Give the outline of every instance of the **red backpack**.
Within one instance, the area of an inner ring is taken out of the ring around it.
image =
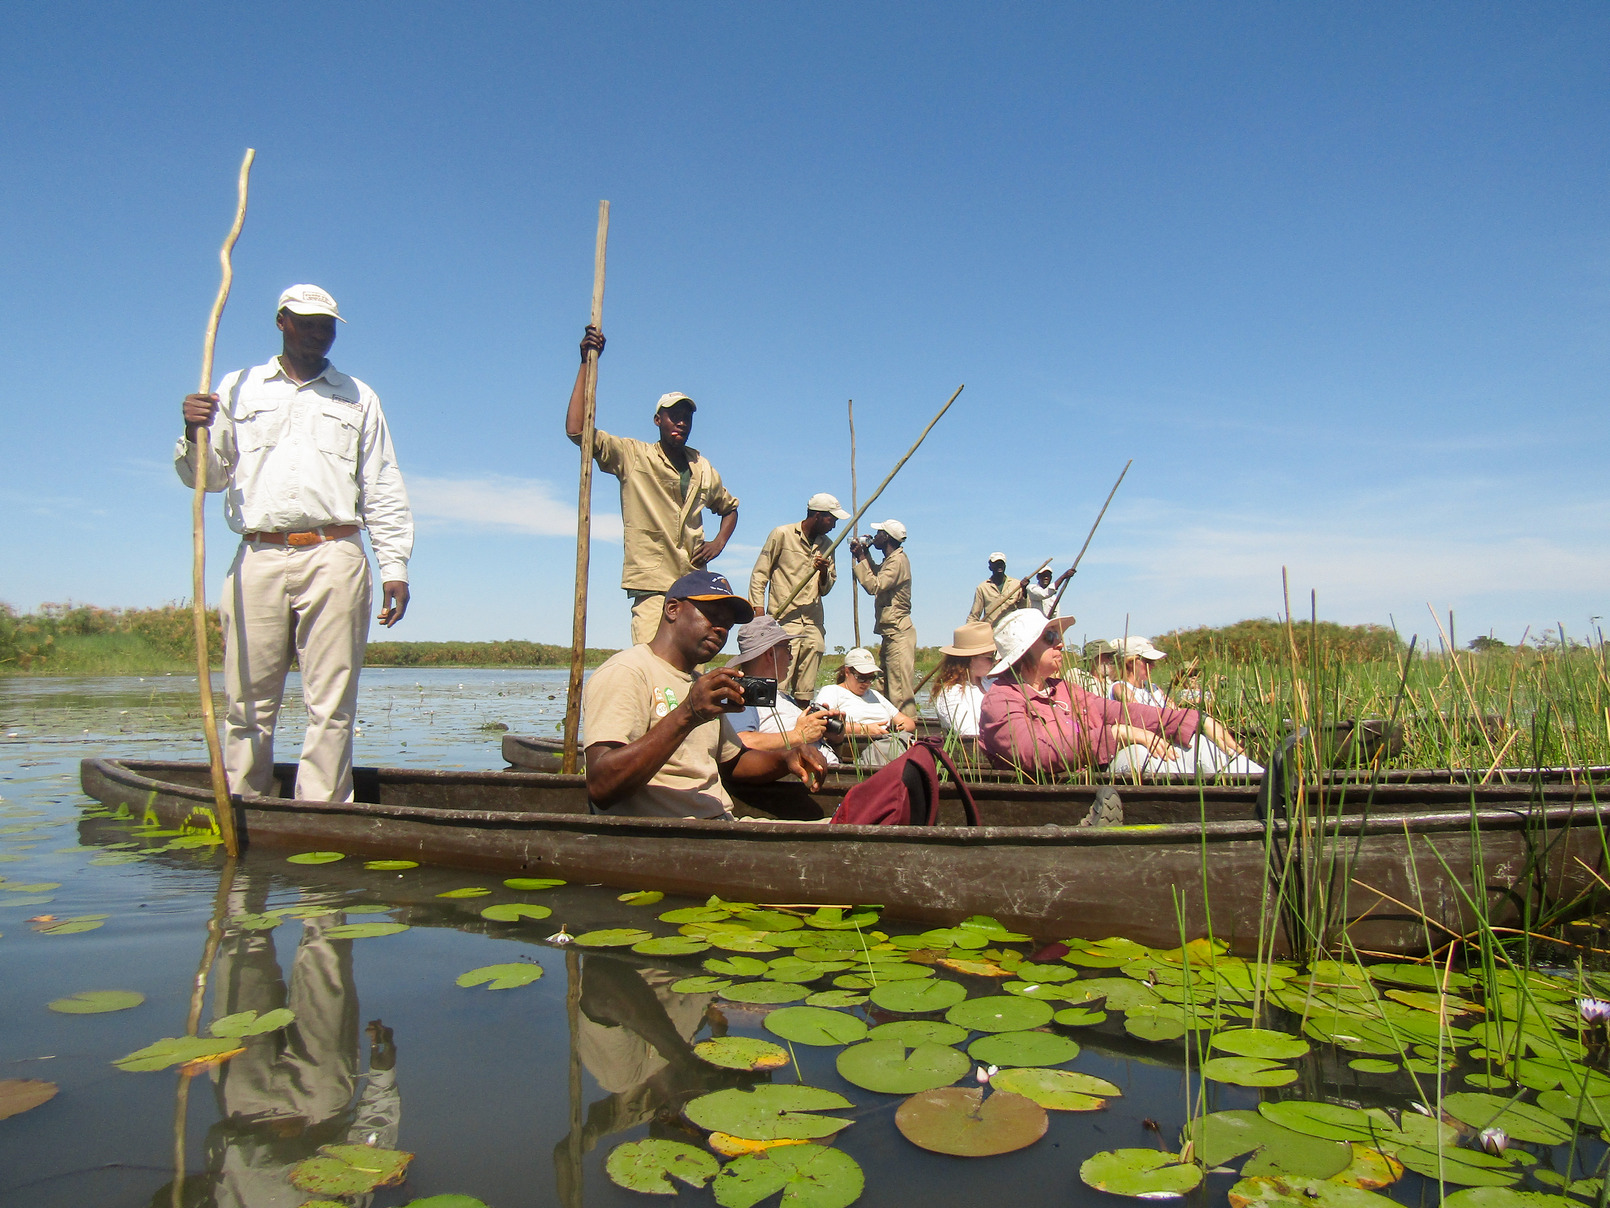
[[[938,739],[926,738],[919,740],[905,753],[847,791],[842,802],[830,820],[832,824],[869,825],[936,825],[939,789],[936,761],[943,764],[960,793],[969,825],[980,826],[976,803],[956,767]]]

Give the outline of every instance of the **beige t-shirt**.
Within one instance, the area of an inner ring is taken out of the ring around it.
[[[583,696],[583,726],[588,747],[598,743],[628,744],[639,739],[656,723],[689,697],[694,677],[661,660],[645,643],[615,654],[589,677]],[[730,815],[731,800],[719,777],[719,765],[738,758],[743,748],[726,714],[695,727],[651,780],[631,797],[603,812],[608,814],[652,817],[711,818]]]

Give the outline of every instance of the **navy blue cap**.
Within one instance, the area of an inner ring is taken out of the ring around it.
[[[734,593],[729,582],[725,577],[707,570],[695,570],[679,578],[666,592],[667,598],[701,601],[729,600],[735,607],[736,616],[739,623],[746,624],[754,619],[754,610],[747,599]]]

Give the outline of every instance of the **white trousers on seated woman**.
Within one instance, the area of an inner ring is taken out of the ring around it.
[[[1244,755],[1233,756],[1199,733],[1192,746],[1185,748],[1175,747],[1177,758],[1163,760],[1141,744],[1133,744],[1120,749],[1109,764],[1108,769],[1114,776],[1127,777],[1138,774],[1163,775],[1194,775],[1199,769],[1204,776],[1217,774],[1252,775],[1263,773],[1264,768]]]

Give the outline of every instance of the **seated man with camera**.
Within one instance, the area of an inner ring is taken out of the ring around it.
[[[792,660],[791,635],[773,616],[758,613],[755,619],[738,630],[738,654],[729,666],[738,671],[747,708],[730,719],[742,743],[751,749],[775,751],[814,744],[830,768],[840,763],[836,754],[824,739],[844,734],[843,713],[815,703],[802,710],[778,686],[787,683]]]
[[[739,739],[728,716],[742,711],[746,702],[738,673],[730,667],[696,676],[694,671],[721,651],[734,624],[751,622],[755,613],[746,599],[733,593],[725,577],[699,569],[679,578],[667,592],[658,629],[652,640],[615,654],[590,676],[583,694],[583,726],[586,743],[586,777],[589,801],[595,812],[625,816],[731,819],[731,800],[721,780],[723,771],[739,782],[764,783],[794,772],[814,791],[826,763],[813,745],[772,752],[747,748]]]

